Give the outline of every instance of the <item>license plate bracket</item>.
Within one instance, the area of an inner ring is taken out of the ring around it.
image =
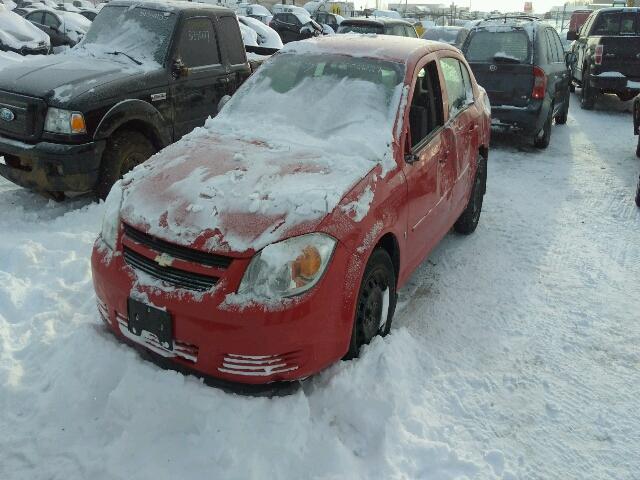
[[[173,350],[173,332],[171,315],[166,311],[157,308],[131,298],[128,298],[128,329],[133,335],[141,336],[142,331],[146,331],[156,336],[161,345],[169,350]]]

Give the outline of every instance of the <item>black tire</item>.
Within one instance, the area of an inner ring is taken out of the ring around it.
[[[570,81],[569,88],[570,93],[574,93],[575,91],[575,85],[572,81],[571,83]]]
[[[360,349],[363,345],[367,344],[377,335],[385,336],[389,333],[397,300],[395,269],[388,253],[383,248],[377,248],[373,252],[368,261],[359,291],[356,306],[356,310],[349,349],[345,357],[346,359],[358,357]],[[388,288],[389,294],[389,302],[386,321],[382,326],[382,309],[384,302],[384,293]]]
[[[569,106],[570,98],[570,94],[567,94],[565,99],[563,108],[559,114],[555,116],[555,123],[558,125],[562,125],[566,124],[568,117]]]
[[[623,93],[618,93],[616,94],[620,101],[625,102],[632,100],[632,99],[637,95],[632,92],[621,92]]]
[[[534,135],[533,139],[533,143],[534,147],[541,149],[547,148],[550,142],[552,123],[553,125],[553,110],[554,106],[551,104],[549,112],[542,129],[538,133]]]
[[[119,130],[112,135],[107,141],[107,145],[101,163],[99,178],[96,187],[96,193],[99,199],[105,199],[114,183],[129,171],[152,156],[156,150],[150,140],[140,132],[129,130]]]
[[[487,168],[486,161],[482,156],[478,156],[478,166],[471,194],[468,203],[463,212],[454,224],[454,229],[458,234],[468,235],[472,233],[476,230],[481,214],[484,194],[486,191]]]
[[[586,110],[590,110],[594,108],[596,99],[596,95],[593,89],[590,85],[589,79],[588,75],[584,75],[582,88],[581,99],[581,108]]]
[[[640,207],[640,178],[639,178],[636,192],[635,201],[637,206]]]
[[[639,157],[640,157],[640,136],[639,134],[636,150],[636,156]]]

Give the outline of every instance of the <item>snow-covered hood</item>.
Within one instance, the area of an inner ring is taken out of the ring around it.
[[[249,255],[269,244],[296,235],[311,232],[331,213],[349,191],[375,168],[376,163],[347,156],[339,159],[316,148],[294,143],[270,143],[237,138],[202,128],[161,152],[126,176],[123,182],[124,191],[121,215],[123,221],[153,235],[168,241],[205,250]]]
[[[49,45],[49,36],[19,15],[7,10],[3,6],[0,10],[0,42],[14,49],[19,49],[23,47],[30,48],[36,48],[43,45]]]

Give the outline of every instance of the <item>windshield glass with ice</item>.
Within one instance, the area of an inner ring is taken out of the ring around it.
[[[378,142],[383,155],[390,142],[404,82],[404,65],[387,61],[330,54],[285,54],[277,55],[263,65],[234,96],[219,116],[220,120],[249,125],[253,133],[274,136],[274,130],[299,131],[306,135],[335,143],[342,139],[349,142],[354,138],[364,138],[372,149]]]
[[[529,63],[531,56],[529,37],[525,31],[520,29],[498,31],[484,30],[485,29],[472,32],[465,48],[465,56],[469,62],[482,62],[493,63],[497,61],[503,61],[511,63]]]
[[[79,47],[92,53],[120,55],[125,54],[141,64],[153,63],[159,65],[164,64],[167,51],[177,17],[174,13],[141,7],[107,6],[101,10]]]

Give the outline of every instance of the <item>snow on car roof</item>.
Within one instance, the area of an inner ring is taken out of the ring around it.
[[[293,42],[286,45],[281,52],[312,53],[327,53],[358,57],[378,58],[401,63],[407,63],[415,60],[434,51],[446,49],[457,51],[455,48],[436,42],[427,41],[415,38],[396,36],[388,36],[372,34],[347,34],[312,38],[301,42]]]

